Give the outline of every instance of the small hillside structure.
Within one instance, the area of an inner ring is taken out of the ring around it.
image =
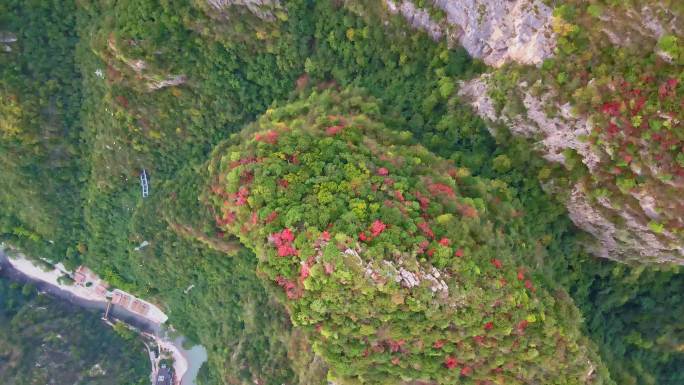
[[[145,169],[143,169],[140,175],[140,179],[142,192],[142,197],[145,198],[149,196],[149,191],[148,176]]]
[[[162,364],[160,367],[156,377],[155,385],[174,385],[173,376],[173,371],[166,364]]]

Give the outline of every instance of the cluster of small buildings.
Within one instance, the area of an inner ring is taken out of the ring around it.
[[[100,279],[99,276],[86,267],[82,266],[79,266],[73,275],[74,280],[76,285],[87,287],[93,287],[93,290],[99,295],[104,297],[108,294],[108,290],[109,284],[103,280]]]
[[[111,297],[111,303],[142,316],[147,316],[150,311],[151,305],[146,302],[139,299],[132,295],[120,290],[116,289],[110,292],[108,283],[103,280],[92,271],[86,267],[80,265],[74,273],[72,277],[75,281],[75,285],[89,288],[104,299]]]
[[[144,316],[147,315],[150,309],[150,305],[147,303],[137,298],[122,291],[118,290],[114,290],[112,293],[111,303],[122,307],[133,312]]]

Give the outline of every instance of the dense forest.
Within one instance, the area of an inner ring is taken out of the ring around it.
[[[34,1],[6,0],[0,3],[0,34],[5,48],[0,55],[0,238],[29,254],[73,267],[85,263],[111,283],[159,303],[177,329],[208,348],[209,360],[198,377],[198,384],[260,384],[397,383],[399,379],[427,379],[440,383],[574,383],[675,384],[684,381],[683,273],[676,265],[623,264],[593,257],[584,246],[592,237],[576,229],[568,217],[561,195],[545,188],[552,179],[560,190],[573,179],[588,178],[584,169],[547,162],[529,141],[481,119],[458,95],[459,83],[490,71],[486,65],[463,50],[412,28],[403,17],[386,13],[383,1],[267,1],[261,8],[249,1],[68,0]],[[397,283],[370,282],[361,268],[346,261],[337,248],[356,244],[363,245],[362,262],[377,264],[395,254],[407,255],[405,270],[439,268],[458,312],[436,312],[445,303],[424,286],[412,292]],[[544,65],[543,81],[563,87],[564,98],[583,96],[575,79],[571,44],[592,39],[581,31],[569,31],[559,59]],[[514,66],[494,77],[500,109],[516,101],[511,84],[530,74]],[[138,176],[144,168],[150,177],[150,197],[142,198]],[[560,7],[556,14],[577,24],[588,16]],[[671,67],[648,88],[658,100],[658,87],[680,67]],[[318,246],[323,258],[314,265],[308,260]],[[684,80],[664,96],[678,97]],[[344,282],[359,293],[345,306],[349,294]],[[604,13],[620,5],[600,1]],[[499,310],[486,312],[479,307],[498,303]],[[676,113],[674,101],[663,99],[663,104]],[[398,167],[398,158],[412,167]],[[621,55],[598,49],[602,55]]]
[[[47,384],[84,384],[97,385],[146,384],[149,380],[149,360],[143,343],[136,339],[124,339],[102,321],[98,313],[84,311],[77,307],[61,300],[37,293],[36,288],[29,284],[23,285],[0,280],[0,374],[4,384],[12,385]]]

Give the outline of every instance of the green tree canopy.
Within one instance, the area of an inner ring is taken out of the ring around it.
[[[324,92],[267,112],[230,145],[219,146],[208,166],[212,177],[205,197],[213,209],[217,226],[238,238],[258,255],[260,273],[283,289],[283,297],[294,324],[311,333],[315,351],[327,360],[333,377],[353,383],[399,383],[419,380],[439,383],[562,384],[607,383],[604,368],[579,331],[578,313],[563,291],[549,292],[515,253],[515,235],[507,232],[505,219],[515,215],[502,183],[470,176],[467,170],[435,156],[421,146],[409,145],[410,135],[388,131],[381,122],[378,105],[349,91],[340,93]]]

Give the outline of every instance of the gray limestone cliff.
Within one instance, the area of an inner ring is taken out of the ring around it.
[[[250,12],[261,19],[267,21],[275,21],[275,16],[274,11],[278,9],[282,9],[282,7],[279,0],[206,0],[209,5],[216,11],[221,12],[232,6],[237,6],[244,7]]]
[[[487,64],[496,67],[512,62],[537,65],[552,55],[555,47],[555,35],[552,29],[552,9],[539,0],[435,0],[432,5],[442,10],[446,15],[446,21],[437,21],[432,19],[427,11],[416,7],[413,2],[406,0],[385,0],[389,11],[393,13],[401,13],[415,27],[424,29],[435,39],[446,38],[450,45],[462,45],[473,57],[480,58]]]
[[[625,198],[627,204],[617,204],[604,197],[593,198],[592,192],[601,187],[587,180],[574,181],[569,194],[560,191],[551,183],[544,186],[548,192],[561,196],[567,195],[565,201],[569,216],[576,226],[594,236],[598,242],[588,247],[595,255],[618,261],[684,264],[684,246],[678,238],[666,230],[656,234],[647,224],[652,220],[660,220],[662,209],[656,203],[668,199],[657,195],[658,187],[646,184],[630,192]],[[538,96],[526,82],[519,83],[517,90],[524,106],[524,113],[513,113],[504,109],[498,113],[489,94],[488,83],[491,76],[486,74],[481,77],[462,83],[459,94],[478,114],[492,124],[507,127],[512,133],[529,138],[536,150],[548,161],[562,164],[566,163],[566,150],[573,149],[589,172],[596,172],[601,161],[609,156],[603,150],[589,144],[584,138],[592,131],[592,123],[583,117],[574,115],[569,104],[561,105],[555,117],[550,117],[546,111],[547,101],[553,96],[548,93]],[[683,198],[668,198],[674,204],[679,204]]]
[[[589,247],[595,255],[624,262],[668,263],[684,264],[684,240],[666,229],[654,228],[651,223],[667,223],[680,208],[684,208],[684,194],[674,195],[667,193],[684,187],[658,177],[659,171],[634,163],[631,169],[645,181],[629,191],[617,191],[616,186],[606,186],[590,177],[574,181],[569,188],[560,189],[551,182],[543,186],[565,202],[570,217],[579,228],[594,236],[597,242]],[[423,8],[416,6],[417,2],[408,0],[383,0],[389,13],[402,15],[414,28],[423,30],[436,40],[446,39],[450,47],[461,45],[473,56],[496,68],[509,64],[539,67],[545,59],[555,57],[558,36],[554,31],[553,9],[545,2],[537,0],[433,0],[425,2]],[[498,109],[490,96],[493,87],[491,74],[486,74],[461,84],[459,96],[493,127],[505,127],[516,135],[528,138],[538,153],[551,163],[566,164],[568,152],[576,155],[591,176],[598,173],[600,165],[608,163],[615,156],[610,147],[590,144],[586,139],[593,130],[592,119],[575,113],[571,103],[559,104],[556,92],[546,84],[521,82],[510,92],[515,102]],[[602,9],[599,29],[606,40],[617,46],[639,45],[646,41],[653,43],[666,34],[684,35],[684,24],[677,14],[661,4],[655,3],[634,8]],[[619,199],[613,200],[594,192],[605,187],[612,189]],[[665,60],[673,61],[656,46],[655,53]],[[508,71],[504,68],[493,71]]]

